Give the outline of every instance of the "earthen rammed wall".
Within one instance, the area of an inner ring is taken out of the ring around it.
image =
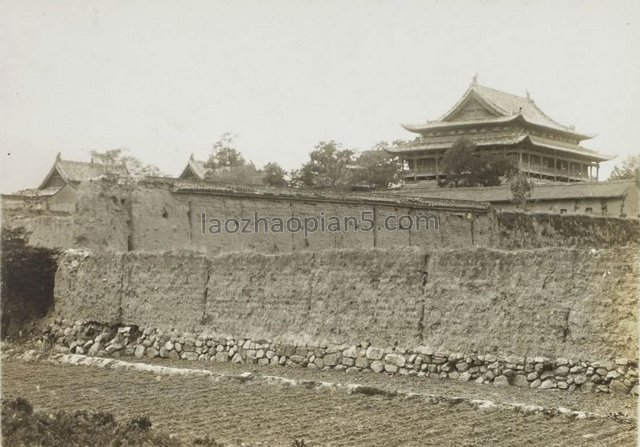
[[[435,349],[468,353],[504,353],[510,355],[563,357],[586,360],[610,360],[620,357],[636,359],[637,333],[638,254],[632,249],[601,250],[551,249],[508,251],[485,249],[440,250],[430,251],[414,248],[390,250],[332,250],[271,255],[247,253],[226,254],[210,258],[189,254],[152,254],[132,252],[123,254],[68,252],[62,257],[55,283],[55,312],[71,321],[80,320],[197,332],[203,331],[237,338],[266,339],[289,343],[336,344],[367,342],[377,346],[429,346]]]
[[[328,249],[359,249],[409,246],[429,249],[475,247],[488,247],[509,249],[551,247],[607,248],[637,243],[640,238],[640,221],[629,219],[511,213],[493,213],[486,205],[470,202],[417,201],[368,195],[349,196],[303,193],[257,193],[181,188],[162,182],[126,185],[100,181],[80,185],[74,212],[3,210],[3,228],[24,228],[31,245],[52,248],[84,248],[114,251],[144,250],[148,251],[189,250],[211,255],[227,252],[248,251],[263,253],[278,253],[296,251],[318,251]],[[253,218],[257,212],[262,217],[298,218],[326,216],[359,217],[364,213],[374,216],[376,231],[315,232],[306,237],[300,233],[212,234],[203,231],[203,212],[206,219]],[[440,230],[412,230],[390,231],[384,229],[384,218],[390,215],[430,215],[440,220]]]

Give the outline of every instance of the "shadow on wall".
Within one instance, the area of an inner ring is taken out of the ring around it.
[[[1,312],[2,316],[1,333],[2,338],[11,337],[18,337],[26,333],[31,325],[37,320],[45,316],[53,307],[53,295],[55,274],[57,267],[57,251],[45,248],[28,246],[26,242],[26,236],[23,232],[5,229],[2,233],[1,262]]]

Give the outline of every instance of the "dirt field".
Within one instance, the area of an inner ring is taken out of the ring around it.
[[[111,411],[118,417],[132,417],[139,414],[148,415],[156,429],[175,434],[183,440],[208,435],[222,442],[236,444],[247,442],[264,445],[291,446],[294,439],[304,439],[307,446],[420,446],[555,445],[562,446],[635,445],[635,425],[606,418],[579,420],[561,416],[525,415],[510,410],[483,412],[467,404],[430,403],[417,399],[375,397],[327,390],[314,390],[253,382],[240,383],[230,380],[215,382],[205,377],[169,377],[137,372],[40,363],[26,363],[7,358],[2,365],[3,395],[7,397],[23,396],[31,401],[36,409]],[[479,393],[489,387],[476,387]]]

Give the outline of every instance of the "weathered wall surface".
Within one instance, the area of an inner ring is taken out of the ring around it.
[[[3,207],[2,214],[2,229],[10,231],[19,231],[25,235],[25,239],[31,247],[42,247],[55,249],[62,248],[70,248],[76,246],[73,236],[74,220],[73,216],[67,213],[25,212],[21,210],[9,210]]]
[[[123,263],[124,254],[118,253],[103,252],[98,256],[90,252],[71,249],[67,251],[59,264],[55,279],[54,298],[54,310],[61,315],[66,315],[74,319],[93,321],[115,322],[121,320],[122,316],[121,303],[122,303],[123,287],[126,278]]]
[[[204,303],[209,272],[209,264],[203,256],[171,254],[143,254],[103,252],[98,256],[85,251],[69,250],[66,258],[57,271],[54,306],[56,313],[75,319],[102,322],[124,322],[143,326],[157,324],[162,327],[171,327],[189,330],[200,325],[204,312]]]
[[[610,218],[573,215],[541,214],[499,213],[494,216],[496,224],[494,238],[495,246],[505,249],[524,248],[563,247],[605,248],[640,243],[640,221],[633,219]]]
[[[637,358],[637,306],[639,263],[637,249],[596,250],[550,249],[511,251],[500,251],[481,249],[469,253],[461,250],[450,251],[434,254],[429,266],[431,284],[425,290],[424,334],[425,341],[454,350],[485,352],[510,352],[519,355],[547,355],[583,359],[612,359],[618,356]]]
[[[166,185],[150,185],[134,192],[132,205],[133,245],[135,249],[154,250],[189,249],[213,255],[218,253],[234,251],[252,251],[265,253],[350,248],[386,248],[395,246],[442,247],[461,247],[487,243],[493,223],[487,212],[480,207],[472,211],[462,206],[458,209],[445,210],[423,205],[408,206],[400,203],[376,203],[353,199],[322,199],[317,197],[273,196],[264,196],[253,194],[233,194],[192,192],[188,191],[173,193],[168,191]],[[362,226],[356,231],[318,231],[311,233],[305,238],[302,232],[265,233],[263,224],[257,234],[254,225],[250,225],[251,234],[209,234],[210,219],[254,219],[256,214],[267,219],[279,218],[283,219],[328,216],[338,216],[343,222],[345,217],[356,217]],[[426,230],[424,222],[421,230],[387,231],[384,224],[386,216],[415,216],[419,214],[436,216],[440,221],[439,231]],[[361,231],[368,225],[361,216],[364,211],[366,218],[375,220],[375,231]]]
[[[271,339],[285,342],[331,344],[368,342],[378,346],[430,346],[434,349],[470,353],[500,353],[531,356],[539,355],[590,360],[607,360],[623,357],[636,359],[637,331],[638,255],[633,248],[609,250],[551,249],[511,251],[471,249],[428,251],[416,248],[392,250],[333,250],[274,255],[239,253],[214,257],[136,253],[91,255],[68,253],[62,258],[56,278],[55,310],[65,318],[120,323],[189,331],[205,330],[227,336]]]
[[[419,249],[403,251],[366,250],[362,251],[325,251],[317,253],[297,253],[274,256],[255,254],[236,254],[212,258],[209,291],[206,309],[207,318],[218,333],[233,335],[242,333],[254,338],[274,338],[290,342],[299,341],[322,343],[338,343],[367,340],[373,343],[393,346],[396,342],[405,346],[416,343],[420,337],[420,298],[422,291],[422,266],[424,255]]]
[[[492,213],[479,206],[475,208],[436,206],[425,204],[343,197],[324,198],[320,195],[271,195],[206,191],[179,190],[166,183],[150,183],[131,185],[119,185],[112,182],[102,181],[82,184],[78,192],[78,200],[73,213],[59,213],[43,210],[28,213],[23,210],[5,210],[2,223],[4,228],[23,228],[29,236],[30,245],[54,248],[88,248],[96,250],[126,251],[131,250],[162,251],[184,249],[204,253],[210,256],[225,252],[250,251],[261,253],[275,253],[332,249],[392,248],[398,246],[412,246],[427,249],[474,247],[520,248],[565,247],[605,248],[635,244],[640,240],[640,220],[581,216],[508,213]],[[306,238],[300,233],[218,234],[207,234],[208,221],[203,234],[202,212],[209,219],[253,218],[257,212],[261,217],[274,218],[337,216],[342,219],[347,216],[360,217],[364,211],[375,218],[375,231],[314,232]],[[431,215],[440,218],[439,231],[421,229],[392,231],[384,229],[384,219],[391,215]]]

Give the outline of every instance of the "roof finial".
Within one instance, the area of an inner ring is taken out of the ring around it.
[[[531,97],[529,91],[525,89],[525,91],[527,99],[531,99]]]
[[[60,161],[61,159],[61,152],[58,152],[56,157],[56,161]]]
[[[473,78],[472,80],[472,84],[477,84],[478,82],[477,77],[478,79],[478,74],[476,73]]]
[[[194,160],[194,153],[191,153],[190,158],[190,160]]]

